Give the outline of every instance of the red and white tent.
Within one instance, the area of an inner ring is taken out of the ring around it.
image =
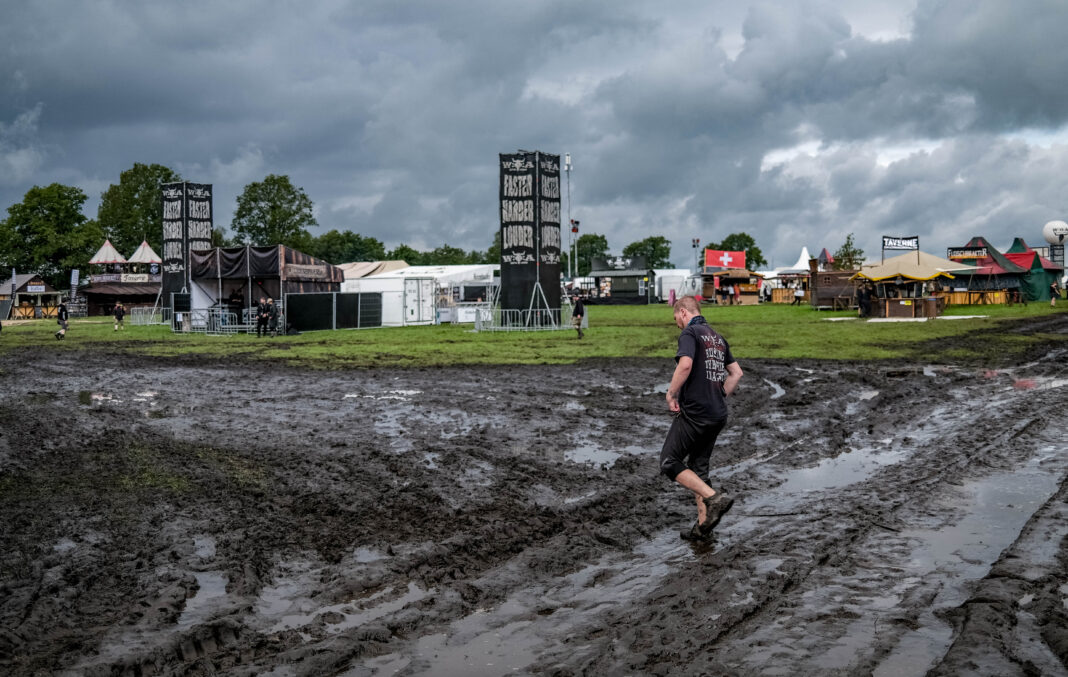
[[[130,263],[162,263],[162,260],[145,240],[144,240],[127,262]]]
[[[118,252],[110,242],[110,240],[106,240],[104,244],[90,260],[89,264],[102,264],[125,263],[126,259]]]

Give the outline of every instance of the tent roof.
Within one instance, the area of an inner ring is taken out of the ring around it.
[[[403,278],[412,277],[447,278],[453,280],[463,280],[467,279],[474,280],[484,278],[492,281],[494,271],[499,269],[499,264],[465,264],[461,265],[427,265],[409,266],[376,275],[373,277],[396,277]]]
[[[95,264],[125,263],[126,260],[114,247],[108,238],[94,256],[90,259],[89,264]]]
[[[809,261],[812,258],[806,246],[803,246],[797,262],[792,267],[778,268],[775,270],[781,274],[807,274],[810,272],[809,265]]]
[[[126,261],[129,263],[162,263],[162,260],[145,240],[144,240],[131,257]]]
[[[388,260],[386,261],[360,262],[353,262],[338,264],[337,267],[343,269],[345,279],[356,279],[368,276],[380,274],[409,267],[405,261],[401,260]]]
[[[987,257],[976,262],[976,267],[988,266],[994,263],[1003,270],[984,274],[1020,274],[1026,272],[1026,269],[1016,264],[995,248],[983,236],[976,236],[971,239],[966,246],[971,247],[985,247],[988,253]]]
[[[929,280],[941,276],[949,278],[953,277],[950,271],[955,271],[973,268],[967,265],[955,262],[920,251],[910,252],[887,259],[882,263],[864,267],[852,277],[861,277],[874,281],[879,281],[899,277],[914,280]]]
[[[1012,262],[1021,267],[1028,270],[1044,269],[1045,270],[1058,271],[1062,270],[1062,267],[1041,256],[1035,250],[1029,249],[1025,251],[1013,252],[1006,252],[1004,256]]]
[[[29,282],[40,275],[33,273],[28,273],[26,274],[16,274],[15,278],[16,292],[21,289]],[[10,294],[12,279],[8,278],[2,283],[0,283],[0,294]],[[56,291],[46,282],[44,282],[47,290]]]
[[[834,258],[832,254],[825,248],[823,248],[818,258],[819,262],[823,264],[833,264]]]
[[[1023,238],[1016,237],[1010,247],[1006,250],[1005,254],[1026,252],[1033,251],[1033,249],[1027,245]]]

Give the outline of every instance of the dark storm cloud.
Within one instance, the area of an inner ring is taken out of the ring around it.
[[[801,246],[836,248],[850,231],[870,251],[882,233],[922,233],[934,251],[988,228],[1031,233],[1047,219],[1065,215],[1055,173],[1064,171],[1066,147],[1028,144],[1028,133],[1061,131],[1068,110],[1065,51],[1057,49],[1068,11],[1062,2],[1029,3],[1026,10],[1003,2],[925,1],[904,9],[898,2],[680,2],[662,6],[639,2],[335,2],[20,3],[6,9],[0,36],[0,200],[6,208],[34,184],[69,182],[90,193],[89,216],[101,191],[135,161],[167,164],[188,178],[215,183],[218,220],[224,226],[244,184],[272,173],[288,174],[314,200],[321,228],[351,229],[393,245],[487,247],[497,221],[496,155],[523,147],[574,154],[573,211],[586,232],[604,233],[615,250],[654,231],[672,239],[678,263],[690,260],[689,238],[716,239],[741,229],[752,234],[777,265],[791,264]]]

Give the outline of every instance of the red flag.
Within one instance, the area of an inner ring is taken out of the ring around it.
[[[722,251],[709,249],[705,251],[705,267],[717,267],[735,269],[745,269],[745,251]]]

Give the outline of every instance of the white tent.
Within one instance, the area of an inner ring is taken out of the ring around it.
[[[339,264],[337,267],[343,270],[345,280],[361,278],[380,274],[408,267],[406,262],[399,260],[389,260],[385,261],[363,262],[352,262]]]
[[[121,254],[120,255],[108,239],[90,260],[89,264],[102,264],[125,263],[127,260]]]
[[[786,268],[776,268],[775,271],[779,274],[806,274],[810,272],[809,265],[809,260],[812,258],[806,246],[804,245],[797,261],[793,266]]]
[[[145,240],[144,240],[131,257],[126,261],[129,263],[143,263],[147,264],[156,263],[162,263],[162,260]]]

